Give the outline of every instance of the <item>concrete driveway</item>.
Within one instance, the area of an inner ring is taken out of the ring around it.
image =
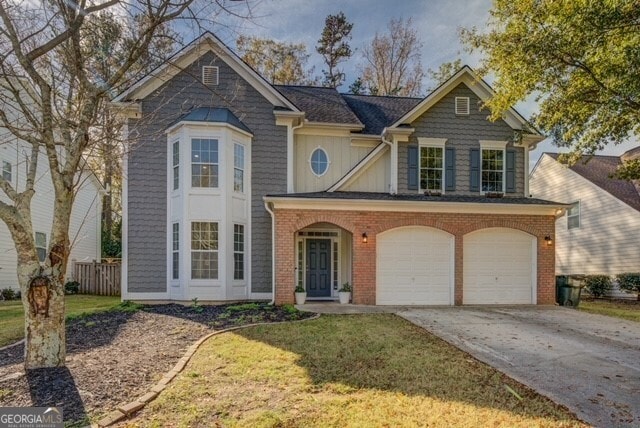
[[[559,307],[464,307],[400,309],[396,311],[398,315],[418,325],[561,404],[566,406],[584,421],[598,427],[640,426],[640,324]]]

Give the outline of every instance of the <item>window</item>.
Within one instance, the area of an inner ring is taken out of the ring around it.
[[[192,222],[191,227],[191,275],[192,279],[218,279],[218,223],[212,222]]]
[[[192,139],[192,187],[213,188],[218,188],[218,140],[214,139]]]
[[[567,228],[569,229],[580,228],[580,202],[574,202],[567,210]]]
[[[483,192],[503,192],[504,186],[504,150],[500,149],[484,149],[481,151],[482,155],[482,170],[481,174],[482,184],[481,188]]]
[[[47,242],[46,233],[39,232],[35,232],[35,244],[39,260],[41,263],[45,261],[47,252]]]
[[[455,97],[455,114],[458,115],[469,115],[470,113],[470,101],[469,97]]]
[[[244,146],[238,144],[234,144],[234,191],[239,192],[244,192]]]
[[[179,188],[179,142],[174,142],[172,146],[173,162],[173,189],[176,190]]]
[[[173,223],[172,228],[172,279],[179,279],[179,223]]]
[[[219,68],[216,66],[204,66],[202,70],[202,80],[203,84],[209,86],[218,85],[219,81]]]
[[[420,147],[420,191],[428,190],[443,191],[443,181],[444,149],[441,147]]]
[[[329,164],[328,157],[326,153],[323,149],[319,147],[319,148],[315,149],[312,154],[310,159],[310,163],[312,171],[316,176],[321,176],[325,174],[328,168]]]
[[[244,280],[244,225],[234,224],[234,280]]]
[[[12,167],[11,163],[6,161],[2,161],[2,175],[3,179],[9,182],[13,181],[12,180]]]

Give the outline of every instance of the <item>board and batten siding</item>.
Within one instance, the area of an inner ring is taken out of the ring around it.
[[[71,251],[67,268],[67,278],[71,278],[72,268],[72,260],[83,261],[100,260],[101,252],[100,230],[102,201],[97,179],[89,173],[84,173],[80,179],[71,215],[69,235]],[[54,191],[47,163],[45,150],[40,152],[35,187],[35,195],[31,203],[32,224],[34,232],[46,233],[47,248],[50,244],[53,217]],[[12,184],[19,191],[23,191],[26,180],[26,153],[31,153],[31,145],[17,141],[4,130],[0,134],[0,168],[3,160],[12,164]],[[18,289],[17,268],[17,256],[14,244],[9,231],[4,222],[0,221],[0,289],[7,288]],[[4,193],[0,191],[0,200],[10,202]]]
[[[515,131],[503,120],[492,122],[487,119],[489,114],[486,109],[480,110],[480,98],[462,82],[411,124],[415,131],[410,137],[408,143],[400,143],[398,149],[398,193],[416,193],[415,189],[410,191],[407,184],[408,164],[408,145],[418,146],[418,137],[437,138],[447,139],[446,148],[455,147],[456,155],[455,169],[456,179],[455,191],[446,191],[451,195],[478,195],[478,191],[470,192],[470,152],[471,148],[480,149],[480,140],[512,141]],[[515,149],[516,153],[516,193],[509,193],[509,196],[520,197],[524,196],[526,173],[524,150],[522,147],[513,147],[513,143],[509,142],[506,149]],[[470,115],[455,115],[455,97],[470,97]]]
[[[295,192],[310,192],[323,191],[331,187],[368,154],[373,150],[375,146],[371,147],[352,145],[350,136],[296,135],[294,148],[295,152]],[[329,165],[326,173],[320,176],[316,176],[311,169],[310,160],[312,154],[317,148],[322,148],[326,153],[329,161]]]
[[[390,154],[387,148],[383,154],[363,171],[353,182],[341,189],[345,191],[362,192],[388,192],[390,187]]]
[[[271,292],[271,219],[264,207],[263,196],[269,193],[286,193],[287,138],[286,127],[276,126],[273,105],[214,53],[208,52],[195,61],[142,101],[142,119],[129,121],[130,143],[128,162],[128,206],[127,291],[131,293],[165,293],[167,289],[167,143],[164,129],[183,114],[194,108],[204,106],[228,108],[245,124],[250,128],[253,134],[251,145],[251,232],[252,252],[251,265],[252,293]],[[207,88],[199,81],[204,65],[219,66],[219,85]],[[189,167],[188,159],[181,159],[181,168]]]
[[[556,250],[556,275],[591,274],[613,275],[625,272],[637,272],[640,268],[640,212],[634,209],[583,177],[544,154],[531,174],[530,189],[533,197],[565,203],[580,201],[580,227],[569,230],[567,226],[567,216],[560,217],[556,222],[555,246]]]

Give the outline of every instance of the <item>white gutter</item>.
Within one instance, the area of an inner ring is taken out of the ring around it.
[[[268,305],[273,305],[275,302],[275,218],[274,213],[269,206],[269,202],[265,201],[264,203],[266,211],[270,214],[271,218],[272,236],[271,235],[272,247],[272,298]]]
[[[381,135],[381,141],[386,144],[390,145],[390,185],[389,194],[397,194],[397,159],[398,161],[397,145],[392,141],[386,140],[385,135],[387,129],[385,128]]]

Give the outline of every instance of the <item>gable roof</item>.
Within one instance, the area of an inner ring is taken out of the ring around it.
[[[329,123],[350,124],[360,127],[365,127],[359,119],[354,112],[349,107],[341,95],[333,88],[306,86],[280,85],[275,85],[276,89],[301,110],[305,112],[305,117],[311,122]]]
[[[378,135],[382,133],[384,128],[397,121],[400,117],[418,104],[423,99],[419,98],[391,97],[392,96],[379,96],[342,94],[342,97],[364,125],[363,133],[369,135]]]
[[[640,194],[633,183],[625,180],[610,178],[616,171],[617,167],[622,164],[621,157],[613,156],[594,155],[590,157],[586,156],[568,168],[586,179],[638,211],[640,211]],[[559,153],[543,153],[557,161]]]
[[[291,102],[278,91],[211,32],[205,32],[174,55],[164,64],[154,70],[146,76],[115,97],[114,102],[120,102],[135,101],[144,98],[175,76],[207,52],[212,52],[239,74],[251,85],[275,106],[287,108],[294,111],[299,111]]]
[[[392,124],[391,127],[397,127],[411,123],[461,83],[465,84],[484,102],[494,95],[494,90],[468,66],[466,65],[429,94],[419,103],[413,108]],[[527,120],[512,107],[505,112],[503,119],[511,128],[518,130],[522,130],[535,135],[539,135],[539,132],[529,124]]]

